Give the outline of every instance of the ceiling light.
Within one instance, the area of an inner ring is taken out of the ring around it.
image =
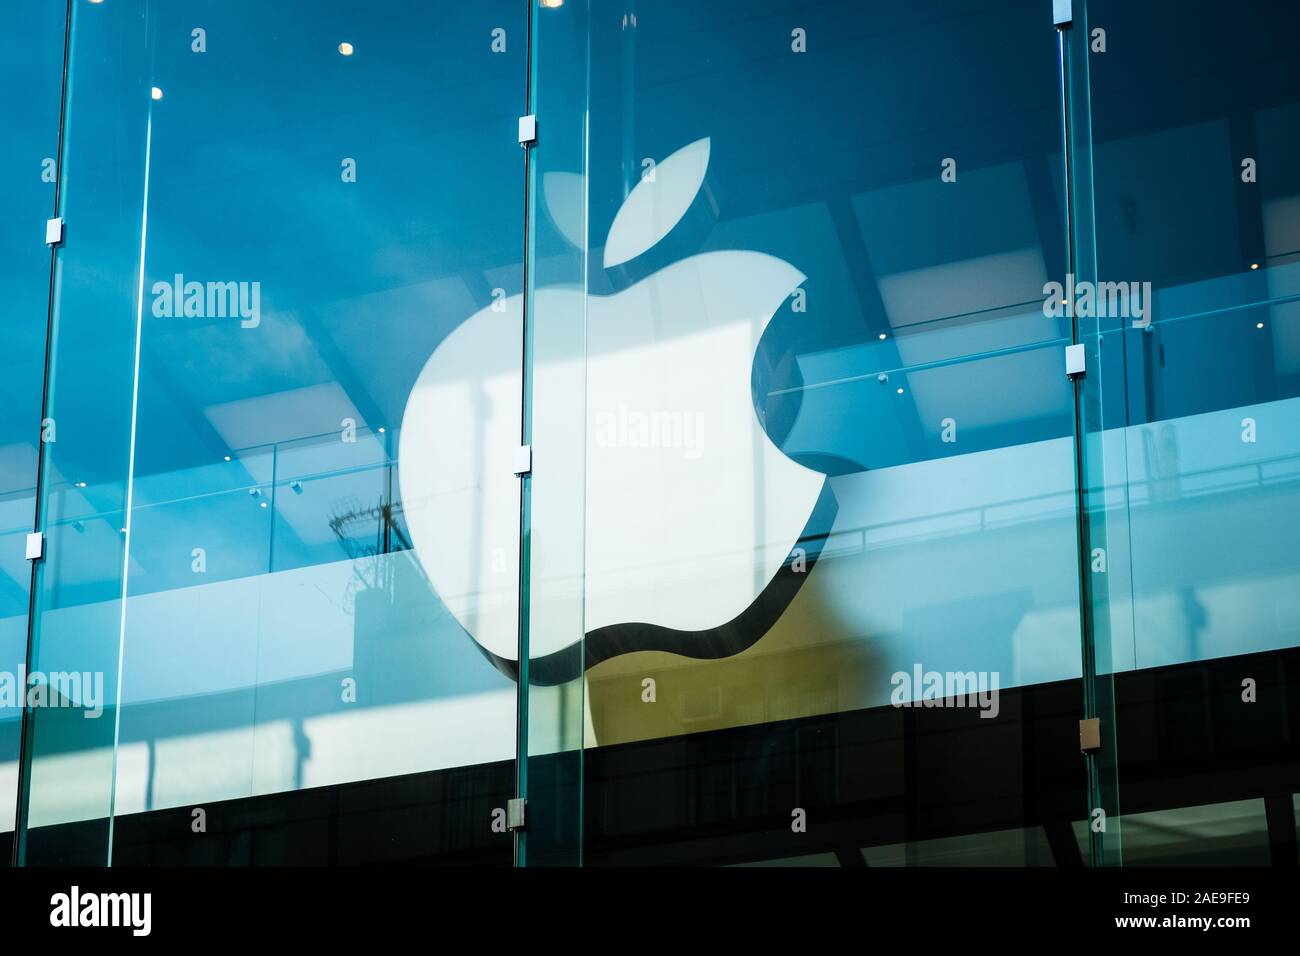
[[[343,42],[338,45],[338,52],[345,57],[353,55],[354,49],[352,44],[348,42]]]

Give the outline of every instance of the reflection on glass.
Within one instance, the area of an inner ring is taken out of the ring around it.
[[[133,854],[143,814],[199,806],[234,827],[220,802],[416,774],[430,775],[414,801],[468,786],[445,805],[446,825],[432,842],[401,812],[389,816],[391,839],[428,858],[509,862],[509,836],[493,828],[493,810],[510,797],[509,773],[459,778],[454,767],[506,767],[514,756],[514,675],[467,639],[452,609],[461,601],[483,611],[516,600],[513,565],[464,593],[435,593],[412,539],[447,551],[461,542],[446,526],[426,531],[429,501],[461,489],[420,485],[422,465],[470,485],[489,463],[446,468],[461,452],[420,431],[403,433],[404,413],[426,359],[471,315],[521,291],[520,156],[512,135],[526,62],[525,10],[508,2],[417,11],[393,2],[359,15],[347,2],[274,10],[262,3],[133,1],[77,10],[67,209],[78,214],[62,257],[53,396],[70,421],[46,470],[67,479],[52,490],[37,657],[106,674],[107,714],[84,726],[41,714],[36,723],[31,822],[48,837],[34,858],[105,861],[116,828]],[[287,815],[283,834],[247,832],[235,862],[295,862],[291,830],[318,811],[305,804]],[[490,374],[509,376],[519,356],[487,348],[468,357],[434,407],[446,409]],[[173,845],[173,862],[197,862],[229,833]],[[355,797],[332,827],[361,826],[370,798]],[[429,35],[457,54],[428,57]]]
[[[1088,17],[1122,39],[1103,56],[1089,58],[1097,278],[1150,284],[1153,291],[1149,324],[1102,316],[1086,330],[1098,362],[1085,411],[1084,453],[1089,463],[1089,518],[1104,533],[1105,553],[1094,551],[1092,574],[1107,581],[1095,615],[1112,640],[1096,664],[1103,673],[1150,672],[1203,697],[1199,711],[1214,713],[1215,753],[1251,752],[1279,718],[1250,710],[1243,680],[1272,672],[1277,657],[1244,658],[1300,646],[1296,597],[1300,565],[1300,445],[1300,366],[1295,361],[1300,333],[1300,132],[1300,82],[1300,12],[1293,4],[1253,3],[1238,11],[1204,0],[1179,5],[1179,15],[1199,24],[1183,44],[1168,44],[1167,25],[1154,6],[1089,0]],[[1145,812],[1124,814],[1123,862],[1268,863],[1268,837],[1258,832],[1238,855],[1216,850],[1234,832],[1243,798],[1260,796],[1244,757],[1237,788],[1215,785],[1199,772],[1167,799],[1176,806],[1147,813],[1151,794],[1138,783],[1174,773],[1186,741],[1154,733],[1161,709],[1133,708],[1103,714],[1117,739],[1119,807],[1132,803]],[[1233,658],[1228,712],[1219,713],[1202,675],[1221,672],[1189,665]],[[1182,695],[1164,695],[1160,703],[1174,708]],[[1263,831],[1262,818],[1240,832]]]
[[[23,676],[25,672],[32,569],[25,557],[24,536],[35,527],[35,492],[42,427],[42,400],[50,284],[50,250],[40,242],[44,221],[54,215],[58,170],[58,129],[66,14],[61,5],[40,0],[18,0],[6,8],[5,28],[0,34],[0,114],[5,117],[6,147],[0,155],[0,224],[0,298],[6,306],[0,321],[5,347],[0,356],[0,485],[0,682],[0,835],[0,866],[10,863],[20,742]]]
[[[1064,325],[1042,310],[1042,286],[1063,272],[1057,115],[1048,52],[1024,58],[1014,80],[983,41],[1033,50],[1028,8],[935,27],[897,4],[870,18],[849,4],[801,13],[818,50],[800,54],[781,18],[750,9],[733,19],[706,12],[639,13],[633,24],[593,22],[589,235],[603,268],[592,268],[587,367],[587,622],[594,738],[599,744],[888,705],[897,673],[925,669],[996,672],[1003,687],[1074,677],[1079,667],[1072,520],[1070,393],[1058,364]],[[872,90],[886,77],[896,105],[847,115],[815,91],[838,86]],[[758,150],[749,134],[785,103],[799,103],[797,134],[765,136]],[[624,685],[635,674],[656,676],[671,704],[647,709]],[[693,51],[715,45],[730,53],[702,75]],[[668,40],[669,22],[692,39],[686,45]],[[975,72],[980,84],[950,81]]]
[[[676,5],[590,19],[585,153],[562,163],[539,141],[538,227],[557,237],[552,256],[563,262],[565,241],[585,251],[585,274],[537,281],[536,315],[586,313],[584,348],[536,365],[537,384],[582,379],[585,434],[582,519],[533,525],[533,550],[568,549],[581,526],[587,713],[584,852],[607,861],[621,835],[720,825],[731,780],[730,838],[744,841],[739,801],[772,799],[771,814],[789,816],[777,750],[816,777],[827,807],[849,803],[834,730],[872,708],[891,709],[899,674],[922,669],[995,676],[1004,690],[1077,678],[1080,672],[1071,392],[1059,361],[1069,322],[1043,312],[1043,284],[1065,276],[1057,70],[1051,27],[1032,3],[946,19],[908,4],[832,4],[799,11],[797,23],[777,4]],[[573,630],[556,629],[533,638],[558,680],[571,679]],[[683,769],[653,803],[630,792],[654,788],[649,768],[675,759]],[[606,746],[686,736],[679,749],[605,750]],[[861,111],[846,111],[826,90],[867,90]],[[893,813],[853,817],[882,834],[905,821]],[[790,754],[772,721],[804,721]],[[898,751],[861,772],[896,773]],[[751,746],[773,763],[749,766]],[[541,130],[557,118],[539,108]]]
[[[21,755],[17,708],[0,710],[0,796],[25,773],[26,862],[508,862],[542,863],[704,862],[804,865],[1062,865],[1118,861],[1121,799],[1128,862],[1269,861],[1295,821],[1290,795],[1251,783],[1200,793],[1198,753],[1256,754],[1242,743],[1286,724],[1269,703],[1240,716],[1240,659],[1277,687],[1299,642],[1300,500],[1300,84],[1297,10],[1274,3],[1245,18],[1198,0],[1182,14],[1215,26],[1178,45],[1153,5],[1077,2],[1078,29],[1103,20],[1113,46],[1095,58],[1077,31],[1062,62],[1043,2],[665,2],[625,14],[583,0],[432,5],[160,0],[72,3],[64,156],[57,155],[63,8],[23,0],[1,42],[14,148],[0,163],[11,182],[0,276],[8,300],[0,480],[0,669],[60,672],[53,706],[32,709]],[[1143,733],[1144,711],[1208,700],[1195,734]],[[1087,782],[1071,738],[1086,699],[1107,731]],[[1112,814],[1103,859],[1084,813],[1087,788]],[[512,838],[499,814],[516,789],[528,798],[528,830]],[[47,544],[34,575],[15,545],[36,517]],[[1079,337],[1089,360],[1078,390],[1062,372],[1062,347]],[[55,257],[32,238],[53,210],[69,223]],[[1123,284],[1098,316],[1075,280]],[[515,122],[536,112],[541,137],[520,152]],[[1069,104],[1070,175],[1062,148],[1062,93]],[[1079,633],[1086,609],[1097,674]]]

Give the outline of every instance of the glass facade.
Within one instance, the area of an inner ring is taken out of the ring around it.
[[[1300,535],[1295,522],[1300,370],[1300,11],[1290,2],[1050,0],[717,0],[486,0],[429,4],[230,0],[13,0],[1,43],[8,137],[0,273],[7,294],[0,538],[1,828],[13,864],[293,864],[1032,866],[1184,864],[1296,865],[1300,774]]]

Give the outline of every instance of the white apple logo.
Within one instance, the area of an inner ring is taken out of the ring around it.
[[[581,589],[587,639],[584,665],[638,648],[670,650],[692,657],[721,657],[754,642],[782,611],[803,578],[789,567],[813,512],[834,508],[824,476],[786,457],[769,438],[755,415],[751,391],[752,362],[760,338],[773,314],[806,277],[779,258],[752,251],[714,251],[685,258],[611,296],[588,296],[579,288],[538,289],[534,297],[537,317],[586,315],[585,354],[535,363],[534,493],[542,493],[547,476],[573,475],[585,454],[585,529],[575,521],[539,526],[532,543],[535,559],[554,540],[553,552],[582,553],[584,565],[571,567],[570,588]],[[511,466],[519,437],[521,296],[471,315],[439,345],[419,376],[405,410],[399,445],[400,492],[416,553],[440,599],[480,647],[510,668],[517,654],[517,582],[520,486]],[[631,191],[614,219],[603,253],[606,269],[629,260],[657,244],[684,215],[703,183],[711,143],[705,138],[676,151]],[[575,677],[577,636],[562,628],[534,628],[530,636],[530,660],[557,660],[556,681]],[[543,398],[585,376],[586,423],[548,420]]]

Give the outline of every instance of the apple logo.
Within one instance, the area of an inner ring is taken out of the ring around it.
[[[758,251],[725,250],[692,254],[608,296],[588,295],[580,288],[538,288],[533,295],[537,321],[577,321],[575,355],[535,357],[533,443],[534,506],[540,505],[551,475],[551,494],[569,494],[580,520],[542,522],[535,511],[533,621],[550,595],[580,596],[586,641],[567,628],[535,625],[530,632],[530,672],[542,683],[561,683],[606,658],[638,650],[665,650],[700,659],[735,655],[759,639],[788,605],[817,558],[837,507],[825,475],[787,457],[769,437],[757,415],[751,385],[755,352],[769,320],[806,278],[792,264]],[[445,338],[427,361],[407,401],[399,441],[399,485],[413,546],[435,592],[473,640],[506,672],[516,674],[520,483],[511,467],[520,432],[522,296],[513,296],[475,313]],[[614,217],[604,249],[603,266],[610,270],[648,251],[677,225],[703,186],[711,147],[707,138],[680,148],[633,188]],[[577,387],[586,403],[585,430],[567,404],[561,417],[544,399]],[[539,590],[536,573],[549,574]]]

